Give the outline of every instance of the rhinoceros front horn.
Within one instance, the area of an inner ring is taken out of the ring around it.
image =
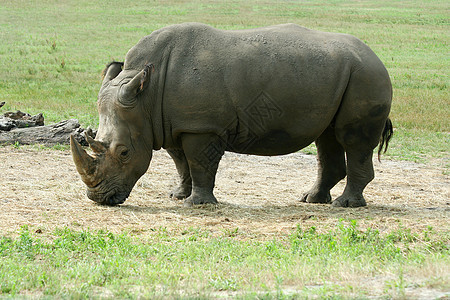
[[[71,149],[73,160],[75,164],[76,168],[82,179],[88,186],[92,185],[95,181],[94,175],[97,167],[97,164],[94,158],[89,155],[75,139],[73,135],[71,135],[70,140]]]

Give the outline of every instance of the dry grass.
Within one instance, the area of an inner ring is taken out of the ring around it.
[[[449,204],[450,188],[449,179],[442,158],[426,165],[410,162],[384,160],[382,164],[375,162],[376,178],[366,189],[367,207],[354,209],[334,208],[329,205],[319,205],[300,203],[297,199],[314,183],[316,171],[316,161],[314,157],[299,153],[276,157],[247,156],[227,153],[221,163],[217,178],[216,196],[221,203],[216,206],[184,208],[181,201],[168,199],[168,191],[176,182],[175,166],[165,151],[155,152],[150,169],[140,180],[125,204],[115,207],[100,206],[86,198],[84,185],[76,172],[69,151],[40,150],[35,147],[19,147],[0,147],[0,229],[3,236],[16,236],[21,232],[20,227],[27,225],[28,230],[43,239],[55,240],[54,230],[67,227],[72,230],[92,232],[101,228],[113,233],[129,232],[139,239],[149,242],[166,230],[169,236],[182,238],[198,231],[203,234],[207,231],[208,240],[225,236],[231,237],[235,240],[252,240],[257,244],[261,242],[286,241],[286,235],[292,234],[298,225],[304,230],[314,226],[319,233],[335,232],[341,219],[356,220],[359,229],[375,228],[383,235],[399,233],[415,235],[422,238],[429,225],[444,240],[449,231]],[[388,295],[398,298],[434,298],[446,295],[448,278],[448,266],[434,261],[432,252],[428,258],[428,264],[419,268],[414,263],[403,265],[404,270],[400,271],[392,266],[383,266],[381,270],[372,264],[361,264],[357,259],[352,263],[335,266],[318,266],[306,260],[297,268],[283,275],[283,294],[297,293],[299,286],[303,287],[302,292],[318,295],[331,287],[333,292],[344,295],[368,291],[370,295]],[[227,279],[264,277],[264,284],[271,287],[277,286],[278,277],[269,269],[260,274],[242,273],[235,265],[233,271],[213,270],[229,277],[211,277],[209,283],[217,279],[216,291],[212,295],[219,297],[239,296],[242,291],[222,290],[219,284],[228,284]],[[324,281],[317,285],[307,285],[317,281],[317,277],[333,278],[333,282]],[[344,187],[343,181],[331,192],[335,198]],[[200,288],[208,284],[202,281],[197,283]],[[427,243],[423,240],[417,240],[417,245]],[[414,242],[410,242],[406,247],[415,247]],[[253,286],[244,280],[241,284]]]
[[[183,207],[180,201],[172,200],[167,197],[169,189],[176,184],[176,171],[173,163],[165,151],[155,152],[149,171],[139,180],[130,197],[122,206],[108,207],[97,205],[86,198],[84,185],[79,178],[68,151],[41,150],[31,147],[2,147],[0,153],[0,184],[1,188],[0,203],[0,229],[4,235],[14,235],[23,224],[47,233],[56,228],[66,226],[76,229],[106,229],[113,232],[131,231],[135,233],[143,233],[163,227],[171,231],[182,231],[190,227],[206,228],[213,235],[231,234],[238,229],[240,238],[268,240],[282,234],[288,234],[299,224],[303,227],[317,226],[318,231],[327,231],[335,227],[340,219],[356,219],[360,227],[377,229],[382,233],[388,233],[401,227],[421,232],[430,225],[437,231],[449,231],[450,183],[441,159],[429,165],[386,160],[381,163],[375,162],[376,178],[366,189],[367,207],[354,209],[334,208],[329,205],[312,205],[298,202],[298,198],[312,185],[316,175],[316,162],[314,157],[298,153],[290,155],[271,158],[239,155],[227,153],[221,163],[218,174],[215,195],[221,203],[216,206],[208,206],[191,209]],[[346,182],[341,182],[332,191],[333,198],[339,195]]]

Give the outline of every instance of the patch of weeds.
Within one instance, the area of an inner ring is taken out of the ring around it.
[[[265,245],[265,254],[269,257],[277,259],[281,258],[282,254],[283,252],[284,254],[284,248],[282,244],[274,240],[269,242]]]
[[[35,255],[33,243],[33,240],[28,230],[28,228],[24,227],[23,227],[21,232],[20,234],[19,241],[20,242],[16,243],[15,248],[27,258],[30,259],[34,259]]]
[[[280,274],[281,275],[276,274],[275,276],[276,284],[276,293],[277,299],[283,298],[285,295],[283,291],[283,282],[284,280],[282,275]]]
[[[416,242],[418,242],[419,238],[418,234],[412,232],[410,228],[403,228],[401,225],[400,228],[391,232],[386,236],[386,240],[390,241],[392,243],[397,245],[402,248],[402,251],[405,252],[405,251],[410,252],[412,246],[413,247],[414,247]],[[421,259],[420,256],[416,256],[415,258],[419,260]]]
[[[51,53],[57,50],[57,45],[56,40],[46,40],[46,41],[50,46],[49,54],[50,53]]]
[[[32,148],[30,149],[43,150],[41,151],[48,150],[67,151],[70,150],[70,145],[68,144],[60,144],[58,143],[52,146],[48,146],[43,144],[35,144],[27,146],[28,147]]]
[[[314,143],[310,144],[310,145],[306,147],[299,151],[301,152],[308,155],[317,155],[317,149]]]
[[[406,128],[396,128],[391,142],[386,155],[395,159],[411,161],[422,163],[426,162],[428,158],[432,157],[435,158],[443,158],[447,157],[450,150],[450,134],[445,132],[432,132],[423,130]]]
[[[450,244],[447,242],[450,241],[450,234],[449,232],[445,232],[441,233],[436,232],[432,226],[428,226],[426,230],[423,232],[423,236],[422,239],[426,244],[426,249],[431,252],[436,253],[443,253],[448,254],[450,250]]]
[[[405,290],[407,286],[407,285],[404,278],[404,273],[402,268],[400,268],[397,279],[393,280],[386,281],[385,284],[384,292],[387,293],[391,293],[396,298],[405,299]]]
[[[28,226],[22,226],[20,232],[18,239],[16,240],[6,237],[2,237],[0,240],[0,257],[4,257],[12,255],[16,256],[17,255],[24,258],[30,259],[34,259],[38,249],[40,245],[38,240],[34,240],[31,235],[28,229]]]
[[[408,284],[408,269],[416,270],[426,265],[434,266],[445,261],[445,248],[435,246],[425,249],[418,247],[397,247],[397,244],[429,243],[440,241],[445,244],[448,239],[429,228],[422,233],[415,235],[403,229],[384,236],[374,229],[360,230],[355,221],[345,221],[341,220],[333,231],[321,233],[314,226],[304,230],[300,226],[289,236],[281,236],[270,241],[242,241],[233,237],[239,232],[232,228],[233,234],[212,238],[208,230],[190,227],[178,233],[169,232],[166,228],[157,228],[143,240],[142,235],[116,234],[103,230],[93,231],[77,231],[67,228],[58,228],[46,242],[40,241],[26,226],[21,229],[17,238],[0,237],[0,285],[2,293],[9,295],[39,291],[48,296],[94,298],[99,296],[99,291],[106,291],[114,297],[144,297],[152,298],[159,295],[186,295],[201,296],[216,292],[237,292],[241,295],[253,295],[264,298],[290,299],[300,295],[307,297],[314,295],[322,298],[337,299],[342,295],[362,295],[365,291],[360,291],[358,286],[350,286],[336,282],[335,272],[356,271],[364,276],[372,276],[395,269],[404,271],[395,280],[386,282],[386,292],[401,296]],[[317,282],[317,288],[302,288],[304,282]],[[258,293],[248,294],[248,291],[266,291],[262,295]],[[287,288],[298,284],[299,290]],[[434,284],[442,286],[442,281],[436,280]],[[304,274],[298,271],[307,268]],[[202,294],[195,294],[201,288]]]
[[[156,234],[158,238],[158,239],[165,240],[170,240],[170,237],[169,232],[166,227],[160,226],[160,227],[152,229]]]
[[[209,237],[209,232],[205,230],[202,230],[198,228],[189,227],[181,232],[181,235],[186,237],[188,241],[196,241],[199,239],[204,239]]]
[[[304,294],[309,295],[315,295],[321,299],[345,299],[347,298],[341,295],[340,294],[346,290],[346,288],[339,285],[333,284],[325,284],[321,285],[312,287],[307,287],[303,289]]]
[[[11,250],[11,245],[13,244],[13,240],[11,238],[7,237],[4,237],[0,238],[0,257],[3,256],[5,256],[9,254]]]
[[[239,228],[237,226],[236,228],[230,229],[228,229],[228,228],[224,230],[224,236],[227,237],[235,237],[237,236],[239,232]]]
[[[51,149],[56,150],[62,151],[66,151],[70,149],[70,145],[60,144],[59,143],[51,147]]]
[[[418,236],[414,233],[412,233],[410,228],[404,228],[402,227],[398,229],[393,231],[387,235],[387,239],[392,241],[393,242],[402,242],[406,244],[408,244],[417,241]]]
[[[208,281],[209,285],[216,290],[221,291],[235,291],[239,288],[238,283],[234,278],[224,278],[221,276],[217,275],[213,275]]]
[[[356,221],[352,220],[349,225],[345,225],[341,219],[338,224],[334,232],[319,234],[314,226],[304,231],[300,226],[297,226],[297,230],[291,235],[290,240],[292,252],[300,255],[312,257],[322,257],[326,259],[331,256],[337,263],[340,259],[347,260],[357,260],[363,257],[374,257],[381,261],[388,261],[402,259],[404,253],[393,243],[392,239],[381,237],[378,231],[370,228],[366,231],[362,231],[357,228]]]

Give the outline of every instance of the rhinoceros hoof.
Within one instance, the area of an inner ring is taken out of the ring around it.
[[[312,191],[312,190],[304,194],[300,200],[301,202],[314,203],[331,203],[331,196],[329,192],[322,192]]]
[[[348,196],[342,195],[334,200],[331,204],[335,207],[360,207],[365,206],[367,205],[365,200],[363,196]]]
[[[185,207],[191,207],[195,205],[210,204],[217,204],[218,202],[216,198],[212,194],[208,195],[202,194],[204,195],[196,195],[194,194],[185,199],[184,204]]]
[[[188,198],[191,194],[192,187],[191,185],[187,185],[181,184],[173,190],[170,194],[170,198],[179,200]]]

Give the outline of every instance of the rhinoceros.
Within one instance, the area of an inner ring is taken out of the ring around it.
[[[318,156],[318,177],[311,189],[298,199],[310,203],[330,203],[330,189],[347,176],[346,186],[342,194],[332,202],[333,206],[356,207],[367,205],[362,191],[374,177],[372,160],[374,148],[379,145],[378,155],[386,150],[393,131],[389,115],[392,96],[392,88],[388,73],[382,62],[366,44],[351,35],[316,31],[293,24],[286,24],[246,30],[219,30],[203,24],[187,23],[162,28],[143,38],[129,50],[123,63],[111,62],[104,71],[104,77],[98,96],[99,127],[95,139],[86,134],[93,155],[88,154],[72,137],[71,149],[76,168],[87,187],[87,197],[101,204],[114,205],[124,203],[138,179],[147,171],[154,150],[165,149],[173,159],[180,178],[179,184],[170,195],[175,198],[184,199],[185,206],[218,202],[213,194],[216,172],[224,151],[265,156],[283,155],[297,151],[315,142]]]

